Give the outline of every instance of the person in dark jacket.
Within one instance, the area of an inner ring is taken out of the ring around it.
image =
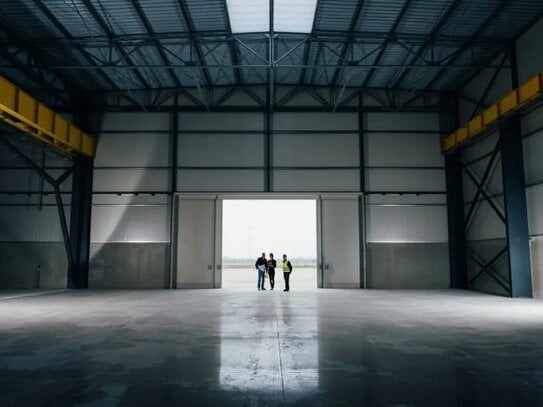
[[[255,263],[255,267],[258,273],[258,277],[257,284],[258,290],[267,290],[264,288],[265,274],[267,266],[266,254],[262,253],[261,257],[258,258]]]
[[[270,285],[272,290],[274,289],[275,279],[274,281],[275,273],[275,268],[277,267],[277,263],[273,256],[273,252],[269,254],[270,257],[267,262],[267,270],[269,278]]]
[[[288,261],[287,256],[286,254],[283,254],[283,264],[282,262],[283,268],[283,272],[285,283],[285,289],[282,291],[288,291],[290,290],[289,283],[290,275],[292,271],[293,268],[290,261]]]

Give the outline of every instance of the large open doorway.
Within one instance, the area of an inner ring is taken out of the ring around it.
[[[294,268],[291,278],[291,289],[304,290],[317,288],[317,212],[315,200],[281,200],[277,199],[259,200],[242,199],[244,200],[223,200],[222,223],[222,287],[229,289],[256,289],[257,279],[254,263],[261,253],[265,253],[268,259],[272,252],[277,264],[275,290],[283,290],[284,282],[281,263],[283,253],[287,255]],[[271,288],[270,282],[267,278],[265,285],[267,289]]]
[[[338,288],[364,288],[364,276],[361,231],[360,200],[358,196],[346,194],[303,199],[295,198],[285,200],[272,198],[260,199],[229,199],[216,195],[179,195],[171,229],[176,233],[174,265],[176,271],[172,276],[172,286],[179,288],[245,288],[256,289],[256,272],[254,268],[255,259],[263,252],[275,254],[278,265],[276,279],[279,289],[283,288],[282,270],[280,266],[282,253],[287,253],[294,266],[291,289]],[[226,218],[223,226],[223,206]]]

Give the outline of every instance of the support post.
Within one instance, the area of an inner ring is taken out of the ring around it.
[[[72,266],[68,269],[68,288],[81,289],[88,288],[89,261],[90,259],[90,238],[92,203],[93,164],[93,159],[78,154],[74,159],[74,164],[72,183],[72,192],[70,226],[70,241],[72,250],[73,262]]]
[[[360,182],[359,186],[361,194],[359,197],[359,238],[360,278],[360,288],[367,288],[367,263],[366,259],[367,255],[366,240],[366,198],[365,193],[366,189],[365,180],[365,152],[364,121],[363,98],[362,92],[358,92],[358,132],[359,154],[359,172]]]
[[[172,117],[172,124],[170,162],[171,167],[170,190],[170,251],[169,274],[169,279],[168,284],[170,289],[177,288],[177,240],[178,208],[176,192],[177,190],[178,153],[179,137],[179,98],[176,94],[174,101],[175,108]]]
[[[510,277],[510,293],[512,298],[521,297],[533,298],[532,288],[530,254],[526,199],[522,141],[521,124],[518,116],[506,120],[500,124],[500,136],[504,200],[507,236],[509,273]]]
[[[264,192],[273,192],[273,173],[272,175],[273,158],[273,110],[272,106],[268,106],[265,113],[264,122],[264,167]]]
[[[459,152],[445,155],[447,202],[448,230],[449,242],[450,283],[452,289],[467,289],[467,273],[465,225],[464,210],[463,184],[462,171],[462,164]]]

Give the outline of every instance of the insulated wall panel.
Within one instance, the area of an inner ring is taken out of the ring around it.
[[[262,166],[264,161],[263,135],[258,133],[250,134],[243,133],[233,134],[221,134],[181,133],[179,140],[178,162],[180,167],[227,167]]]
[[[335,131],[352,131],[356,132],[358,128],[358,118],[357,114],[351,113],[335,113],[323,112],[321,113],[275,113],[273,117],[273,129],[280,131],[298,130],[303,131],[328,131],[332,133]]]
[[[123,191],[127,192],[150,191],[168,191],[169,185],[169,171],[165,169],[99,169],[95,169],[94,176],[94,184],[93,188],[95,192],[119,192]]]
[[[109,167],[137,166],[141,167],[150,166],[167,166],[169,163],[169,150],[170,136],[166,133],[158,133],[110,134],[106,133],[101,135],[99,140],[95,162],[96,167],[104,166]]]
[[[178,171],[178,191],[185,192],[259,192],[263,191],[264,177],[263,171],[255,170],[233,170],[225,169],[209,170],[187,169]]]
[[[0,241],[23,242],[63,242],[63,238],[58,213],[57,208],[53,206],[46,206],[40,211],[35,207],[2,207],[0,214]],[[66,216],[69,222],[70,216],[69,207],[65,207]]]
[[[241,112],[235,113],[214,113],[181,113],[179,116],[179,128],[181,132],[188,132],[196,130],[205,131],[258,131],[263,131],[264,125],[264,113],[245,113]]]
[[[315,167],[328,167],[359,166],[358,139],[358,134],[331,134],[278,134],[273,136],[273,154],[274,166],[291,167],[302,167],[306,166]]]
[[[369,132],[365,134],[366,144],[365,148],[366,160],[366,166],[399,166],[418,167],[429,166],[433,167],[437,166],[444,167],[444,159],[441,153],[440,141],[440,137],[439,133],[431,134],[422,134],[414,132],[412,134],[390,133],[375,133]]]
[[[527,188],[526,193],[528,212],[529,229],[531,235],[543,235],[543,184],[539,184],[539,185],[532,187]]]
[[[140,132],[169,131],[171,124],[171,115],[167,113],[151,113],[131,112],[127,113],[115,112],[114,113],[94,114],[89,117],[89,122],[91,126],[91,134],[97,134],[111,132],[122,132],[133,131]]]
[[[416,133],[422,131],[426,131],[439,133],[439,115],[434,113],[378,113],[372,112],[364,115],[365,119],[364,129],[369,132],[376,131],[385,131],[393,132],[395,131],[410,132]]]
[[[94,206],[92,215],[91,236],[91,241],[95,243],[102,242],[169,242],[169,215],[169,208],[161,206],[154,207],[142,206]]]
[[[277,192],[335,192],[358,191],[360,187],[360,179],[358,170],[277,170],[273,172],[273,189]]]
[[[543,130],[529,137],[525,138],[523,143],[524,151],[525,178],[528,185],[541,182],[543,181],[543,161],[542,157],[543,149]]]
[[[398,191],[411,191],[415,192],[419,191],[428,192],[444,192],[446,187],[445,184],[445,171],[441,169],[432,170],[410,169],[370,169],[366,169],[366,185],[368,190],[372,192],[387,191],[393,192]]]
[[[446,206],[375,206],[369,205],[366,210],[367,232],[367,242],[396,243],[401,242],[410,243],[433,242],[448,242],[447,215]]]
[[[478,208],[474,214],[468,228],[467,239],[470,240],[485,240],[501,238],[505,238],[506,234],[505,225],[486,201],[481,201]],[[466,206],[465,213],[468,211],[468,206]]]
[[[541,71],[543,66],[543,53],[541,50],[541,39],[543,36],[543,20],[540,20],[523,35],[516,43],[516,50],[518,65],[519,80],[521,83],[529,79],[534,75]]]

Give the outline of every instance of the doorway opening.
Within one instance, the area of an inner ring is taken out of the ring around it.
[[[316,200],[278,200],[254,200],[244,199],[240,200],[223,200],[222,255],[222,287],[228,289],[257,289],[257,273],[255,269],[255,261],[262,253],[266,253],[266,259],[272,252],[277,263],[275,282],[275,290],[282,291],[284,287],[282,267],[282,255],[286,253],[293,266],[290,284],[292,290],[308,290],[317,288],[317,218]],[[265,279],[265,288],[270,289],[270,280]]]

